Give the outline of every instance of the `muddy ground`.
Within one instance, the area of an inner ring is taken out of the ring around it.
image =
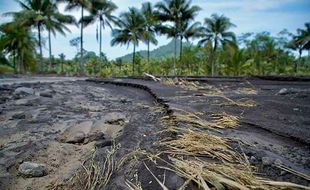
[[[146,166],[170,189],[177,189],[183,185],[185,180],[171,172],[151,166],[149,152],[154,154],[163,151],[157,144],[160,140],[171,137],[159,132],[165,129],[161,121],[162,116],[171,114],[171,109],[181,109],[193,113],[199,113],[208,120],[208,115],[222,113],[240,117],[239,127],[221,130],[221,136],[235,139],[231,146],[240,152],[245,153],[252,165],[257,167],[257,175],[279,181],[287,181],[309,186],[309,182],[303,178],[278,168],[275,162],[309,176],[310,170],[310,81],[284,81],[253,78],[191,78],[190,81],[197,81],[195,88],[186,88],[178,83],[171,85],[140,79],[97,79],[93,80],[61,79],[42,78],[28,79],[11,79],[5,78],[0,80],[0,189],[85,189],[85,181],[83,177],[89,165],[99,161],[99,165],[104,165],[107,155],[111,155],[109,161],[114,168],[109,173],[107,183],[98,185],[96,189],[128,189],[128,183],[141,183],[142,189],[161,189],[156,180],[148,170]],[[46,165],[47,171],[45,175],[41,177],[24,176],[19,170],[19,166],[24,162],[41,163]],[[149,159],[143,161],[133,161],[127,156],[138,151]],[[236,105],[216,95],[215,91],[220,91],[222,95],[240,104]],[[20,92],[16,89],[23,87],[32,89],[33,93]],[[196,189],[191,184],[186,189]]]

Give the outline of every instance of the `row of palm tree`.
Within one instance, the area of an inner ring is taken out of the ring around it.
[[[145,42],[147,45],[148,56],[146,57],[149,63],[149,49],[150,43],[157,44],[157,41],[155,37],[155,33],[160,34],[167,35],[168,38],[174,38],[174,74],[176,74],[177,50],[177,39],[180,39],[180,60],[182,59],[183,39],[189,40],[196,38],[202,38],[198,44],[203,45],[208,41],[212,41],[213,43],[212,75],[216,74],[215,73],[214,65],[216,57],[216,51],[221,45],[234,43],[236,39],[234,33],[230,32],[229,29],[234,26],[227,17],[214,14],[210,18],[206,18],[203,26],[198,22],[193,21],[201,8],[198,6],[191,5],[191,1],[185,0],[164,0],[158,3],[154,7],[149,2],[142,5],[142,9],[141,11],[135,8],[130,8],[129,12],[123,13],[120,17],[120,23],[119,28],[114,30],[111,45],[123,44],[128,45],[131,43],[133,44],[133,72],[134,74],[135,54],[135,48],[139,45],[139,41]]]
[[[136,49],[140,42],[147,44],[147,62],[150,63],[150,44],[157,44],[156,35],[165,35],[169,38],[174,38],[174,53],[173,68],[174,74],[177,74],[177,42],[180,41],[180,52],[179,59],[182,60],[183,40],[200,39],[198,45],[203,46],[210,46],[211,50],[209,61],[212,67],[212,77],[216,74],[217,53],[219,49],[228,46],[234,46],[237,44],[235,34],[229,30],[235,26],[228,18],[223,15],[212,14],[210,18],[205,18],[204,23],[196,22],[195,18],[201,9],[199,6],[192,5],[191,0],[163,0],[153,5],[149,2],[142,4],[141,9],[131,7],[128,11],[123,13],[118,17],[113,14],[117,9],[117,6],[110,0],[18,0],[22,10],[18,12],[11,12],[4,14],[8,16],[13,16],[13,22],[5,24],[1,27],[2,33],[10,33],[13,27],[20,26],[19,32],[23,32],[23,36],[32,42],[36,43],[33,39],[30,30],[36,28],[38,32],[38,40],[40,64],[40,71],[43,71],[42,54],[42,46],[43,44],[41,34],[44,29],[48,32],[49,52],[49,69],[51,69],[52,61],[52,49],[51,34],[56,35],[58,32],[64,35],[69,31],[68,24],[76,25],[80,24],[80,62],[79,67],[80,73],[83,73],[83,55],[85,50],[83,48],[83,29],[89,25],[99,21],[99,56],[102,56],[102,29],[109,27],[112,31],[112,37],[111,45],[133,45],[132,69],[133,75],[135,72],[135,67]],[[298,35],[294,38],[292,48],[298,49],[301,57],[302,50],[309,49],[309,28],[310,24],[306,24],[306,30],[298,30]],[[58,9],[58,3],[66,3],[66,10],[71,10],[79,8],[81,11],[81,17],[78,22],[73,16],[61,14]],[[14,43],[7,43],[6,46],[1,48],[14,55],[21,61],[23,54],[17,47],[13,47]],[[84,16],[85,10],[90,14]],[[15,36],[10,35],[14,39]]]

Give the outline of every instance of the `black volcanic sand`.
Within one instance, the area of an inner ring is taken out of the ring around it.
[[[121,78],[123,79],[96,79],[85,81],[68,82],[0,85],[0,189],[69,189],[70,179],[81,170],[81,163],[92,155],[94,149],[97,145],[95,160],[102,160],[113,143],[105,143],[111,141],[120,146],[114,157],[115,161],[119,161],[126,155],[138,150],[144,150],[151,153],[156,153],[162,151],[155,143],[168,136],[163,136],[158,132],[164,129],[160,122],[161,117],[170,113],[170,109],[175,108],[182,109],[190,112],[215,113],[225,113],[241,117],[240,127],[233,129],[224,129],[222,136],[240,139],[241,143],[232,145],[237,151],[244,152],[248,157],[251,163],[258,168],[258,175],[280,181],[286,181],[309,185],[306,180],[279,169],[272,164],[263,163],[263,158],[273,162],[277,161],[297,171],[310,175],[310,82],[306,80],[270,80],[255,78],[191,78],[190,80],[199,81],[202,86],[208,84],[224,92],[225,96],[235,100],[246,98],[253,100],[258,105],[250,107],[220,105],[226,101],[220,97],[200,96],[208,89],[187,90],[174,86],[167,86],[160,83],[146,80]],[[143,161],[139,160],[133,160],[125,161],[121,167],[113,173],[109,182],[104,189],[127,189],[126,180],[134,183],[137,175],[144,189],[160,189],[159,185],[144,165],[145,163],[160,180],[166,179],[165,185],[171,189],[176,189],[184,183],[183,179],[170,172],[158,168],[147,159]],[[113,140],[105,136],[89,142],[72,144],[58,141],[58,137],[68,128],[80,124],[87,126],[95,123],[111,113],[121,114],[126,119],[122,125],[122,129]],[[29,161],[47,164],[48,170],[48,176],[36,178],[25,178],[18,173],[18,166],[24,161]],[[34,88],[35,95],[26,95],[18,96],[14,95],[14,90],[21,86]],[[256,89],[257,94],[249,94],[242,92],[242,88]],[[39,93],[50,89],[52,97],[41,97]],[[288,89],[286,94],[277,94],[283,88]],[[165,165],[158,160],[157,165]]]

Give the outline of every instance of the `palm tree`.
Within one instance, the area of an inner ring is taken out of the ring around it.
[[[99,20],[99,55],[101,59],[102,51],[102,29],[105,29],[106,25],[109,26],[112,31],[112,24],[117,25],[118,25],[119,21],[117,17],[112,14],[118,8],[112,1],[108,0],[100,0],[102,1],[95,0],[91,0],[92,7],[89,10],[90,14],[89,16],[85,16],[82,21],[83,22],[85,27],[92,23],[96,22],[95,21]],[[102,68],[102,64],[100,64],[100,71]]]
[[[81,12],[80,27],[80,47],[80,74],[84,73],[83,72],[83,50],[84,52],[83,45],[83,32],[84,24],[82,21],[84,18],[84,9],[91,9],[92,6],[89,0],[55,0],[58,2],[67,2],[66,10],[72,10],[77,8],[81,8]]]
[[[298,29],[299,37],[298,41],[302,44],[303,44],[303,50],[308,50],[308,59],[310,59],[310,21],[309,23],[305,23],[305,29]]]
[[[210,18],[205,18],[204,24],[205,26],[203,30],[204,32],[203,37],[204,38],[199,41],[199,45],[205,44],[205,42],[211,41],[212,43],[212,64],[212,76],[216,75],[215,74],[216,50],[222,45],[235,43],[236,42],[236,38],[234,33],[228,30],[236,26],[232,23],[231,23],[229,18],[228,18],[223,15],[220,16],[216,14],[212,14]]]
[[[51,37],[51,33],[55,36],[57,31],[63,35],[66,35],[64,31],[71,32],[66,25],[67,24],[76,24],[75,18],[72,16],[68,15],[64,15],[59,12],[57,7],[55,3],[53,1],[49,2],[51,3],[47,12],[47,19],[45,24],[48,31],[49,51],[49,70],[51,70],[52,62],[52,54]]]
[[[35,38],[33,36],[29,28],[25,27],[21,27],[19,22],[15,21],[11,23],[7,23],[0,26],[0,31],[2,34],[0,40],[0,51],[3,51],[8,54],[12,54],[14,58],[14,60],[16,56],[18,60],[18,67],[15,68],[15,70],[20,72],[23,73],[26,71],[30,59],[33,60],[33,57],[35,49],[37,42]],[[24,61],[27,60],[29,61]]]
[[[163,22],[173,22],[172,26],[170,25],[163,25],[159,27],[159,31],[164,34],[165,34],[169,37],[173,36],[175,40],[174,57],[174,74],[176,74],[176,48],[177,38],[181,36],[182,26],[184,26],[184,23],[187,22],[194,20],[195,17],[200,9],[198,6],[191,6],[191,1],[189,0],[165,0],[162,2],[158,2],[155,6],[157,9],[156,13],[159,19]]]
[[[146,21],[141,12],[137,9],[132,7],[133,8],[129,8],[129,12],[122,13],[120,16],[120,28],[116,29],[114,29],[112,34],[113,40],[112,38],[111,44],[112,46],[120,44],[130,46],[128,45],[133,44],[133,50],[132,67],[132,71],[134,76],[135,68],[135,54],[136,46],[138,46],[140,41],[144,40],[145,32]]]
[[[182,60],[183,44],[183,37],[187,42],[191,39],[193,39],[198,38],[202,36],[202,32],[203,28],[201,27],[201,23],[199,22],[195,22],[192,24],[189,23],[191,22],[183,22],[182,25],[180,35],[180,60]]]
[[[154,8],[150,2],[147,2],[142,4],[142,14],[144,15],[146,22],[146,33],[145,38],[147,46],[147,61],[149,65],[150,57],[150,43],[157,45],[158,42],[155,37],[156,27],[158,20],[155,13]]]
[[[43,71],[43,67],[42,58],[43,57],[42,52],[41,29],[42,30],[45,24],[47,12],[49,8],[50,4],[50,0],[19,0],[18,2],[21,7],[22,7],[22,11],[18,12],[9,12],[3,15],[8,16],[14,15],[12,16],[17,20],[21,20],[23,21],[19,22],[22,26],[36,26],[38,31],[38,39],[40,55],[40,69],[41,73]]]

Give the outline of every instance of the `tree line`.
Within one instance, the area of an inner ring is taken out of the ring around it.
[[[10,66],[17,73],[23,73],[27,71],[38,72],[54,72],[71,74],[75,73],[106,76],[139,75],[145,72],[158,75],[167,75],[171,74],[178,75],[266,75],[289,74],[309,74],[310,68],[309,58],[302,57],[303,50],[310,50],[310,23],[306,23],[304,29],[297,29],[296,35],[284,30],[275,37],[266,32],[254,34],[247,33],[237,37],[231,29],[237,26],[225,15],[214,14],[204,19],[203,23],[194,20],[202,8],[193,4],[190,0],[164,0],[155,4],[148,2],[142,4],[141,8],[130,7],[128,11],[115,15],[118,6],[110,0],[18,0],[22,11],[5,13],[4,16],[11,17],[13,21],[0,25],[0,64]],[[80,28],[80,37],[70,40],[70,45],[76,48],[78,52],[73,60],[65,60],[65,54],[60,54],[58,59],[52,55],[52,44],[51,35],[61,34],[65,35],[69,30],[68,25],[75,25]],[[131,63],[126,63],[119,59],[109,61],[102,49],[102,29],[111,28],[112,34],[111,46],[119,45],[132,46],[133,50]],[[174,41],[174,56],[163,59],[150,59],[150,44],[158,45],[156,37],[163,34]],[[98,43],[98,54],[84,50],[83,29],[93,23],[99,24],[96,36]],[[72,16],[60,13],[58,7],[60,3],[65,3],[67,11],[79,8],[81,15],[79,19]],[[42,39],[42,31],[48,31],[48,40],[49,58],[43,58],[42,49],[45,43]],[[146,60],[136,53],[136,49],[140,43],[145,43],[147,47],[147,55]],[[197,45],[191,42],[195,40],[199,41]],[[297,59],[293,51],[298,53]],[[37,37],[33,36],[36,29]]]

